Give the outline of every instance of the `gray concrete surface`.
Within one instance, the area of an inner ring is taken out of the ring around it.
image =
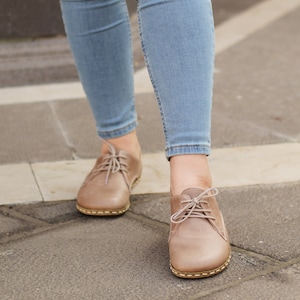
[[[61,20],[60,13],[59,1],[33,0],[22,1],[10,0],[1,0],[0,21],[0,39],[32,37],[39,36],[51,36],[64,33],[63,25]]]
[[[59,0],[54,1],[40,0],[27,0],[26,2],[13,0],[1,0],[0,21],[0,39],[10,39],[27,38],[46,37],[64,35],[64,31],[63,20],[62,22]],[[136,9],[136,0],[126,0],[131,15]]]
[[[300,253],[299,216],[300,182],[282,183],[274,185],[262,185],[220,189],[219,202],[230,234],[233,253],[232,260],[227,270],[214,277],[201,280],[185,280],[174,277],[169,270],[168,261],[169,200],[167,194],[133,195],[131,209],[125,216],[114,218],[95,218],[84,216],[77,212],[73,201],[0,206],[0,298],[5,300],[60,299],[207,299],[211,300],[236,299],[254,300],[258,299],[291,300],[300,300]],[[300,10],[298,9],[217,56],[216,65],[213,117],[213,147],[223,147],[245,145],[249,146],[296,141],[300,140],[299,97],[299,36],[297,32]],[[99,144],[91,114],[85,99],[58,102],[0,105],[0,137],[1,143],[0,164],[80,158],[92,158],[98,155]],[[56,38],[29,42],[0,43],[0,87],[73,80],[77,77],[65,38]],[[157,105],[153,94],[139,94],[137,100],[137,107],[140,121],[139,134],[144,152],[149,153],[163,150],[163,138]],[[256,1],[235,2],[229,0],[222,2],[214,1],[216,18],[222,22]],[[136,69],[142,66],[139,45],[135,42]]]
[[[300,61],[296,59],[299,54],[300,37],[297,31],[300,15],[300,10],[296,11],[271,24],[244,41],[217,56],[216,61],[215,87],[214,92],[213,128],[212,132],[214,147],[221,147],[228,145],[236,145],[274,143],[285,141],[300,141],[300,119],[298,115],[300,109],[299,96]]]

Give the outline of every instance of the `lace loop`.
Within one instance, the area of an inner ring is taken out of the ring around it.
[[[207,204],[208,202],[204,199],[209,198],[215,196],[218,194],[218,190],[215,188],[209,188],[197,196],[190,199],[181,201],[182,204],[185,204],[185,206],[171,216],[170,221],[173,223],[178,224],[183,222],[190,217],[197,217],[209,219],[216,219],[213,217],[205,214],[211,212],[211,210],[202,208],[202,204]]]
[[[121,154],[117,154],[115,149],[112,145],[105,141],[108,145],[109,146],[110,154],[108,154],[103,157],[103,161],[95,168],[93,172],[97,173],[95,172],[107,171],[105,181],[105,186],[108,182],[110,174],[116,173],[120,171],[123,172],[128,172],[126,163],[121,161],[120,158],[126,159],[127,157],[126,156]]]

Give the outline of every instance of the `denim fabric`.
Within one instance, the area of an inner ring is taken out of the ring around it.
[[[165,136],[167,157],[182,154],[210,154],[210,134],[214,55],[214,28],[211,4],[211,0],[138,0],[139,23],[143,49],[147,66],[160,108]],[[131,39],[129,19],[125,0],[61,0],[61,4],[65,28],[76,63],[79,75],[93,111],[99,136],[105,139],[121,136],[133,130],[137,125],[137,120],[134,102],[133,79],[133,65]]]

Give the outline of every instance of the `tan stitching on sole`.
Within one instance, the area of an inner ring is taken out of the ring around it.
[[[102,216],[114,216],[123,214],[129,209],[130,205],[130,203],[128,203],[127,206],[121,209],[117,210],[97,210],[87,209],[82,207],[77,204],[76,203],[76,208],[82,213],[87,215]]]
[[[131,186],[131,190],[132,189],[141,181],[141,176],[137,178],[136,179]]]
[[[177,270],[170,264],[170,268],[173,274],[178,277],[183,278],[189,278],[193,279],[198,278],[203,278],[212,276],[217,274],[224,270],[228,265],[230,261],[231,257],[231,253],[224,264],[219,267],[215,269],[206,271],[198,272],[192,272],[194,273],[188,272],[182,272],[178,270]]]

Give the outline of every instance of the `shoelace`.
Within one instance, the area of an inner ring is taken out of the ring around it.
[[[204,209],[201,205],[202,203],[206,204],[208,203],[205,199],[210,197],[215,196],[218,194],[218,190],[215,188],[209,188],[200,194],[196,197],[186,200],[180,202],[183,204],[185,204],[185,206],[177,212],[172,215],[170,219],[172,223],[178,224],[183,222],[187,219],[191,217],[197,217],[209,219],[215,219],[214,217],[206,215],[205,213],[210,213],[211,211],[212,210]]]
[[[105,180],[105,184],[107,184],[109,179],[110,174],[120,172],[118,171],[124,172],[128,172],[126,163],[120,161],[120,158],[126,159],[125,155],[116,154],[116,150],[115,149],[112,145],[107,142],[111,154],[108,154],[103,157],[103,162],[100,164],[94,169],[93,173],[95,173],[103,171],[107,171]]]

